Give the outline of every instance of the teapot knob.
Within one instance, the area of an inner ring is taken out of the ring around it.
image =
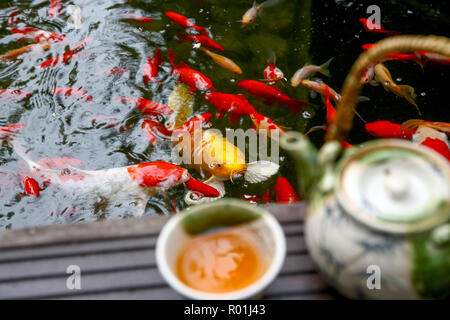
[[[408,193],[409,189],[409,183],[407,177],[397,173],[393,173],[389,170],[386,170],[385,184],[386,188],[391,196],[393,198],[399,200],[406,197]]]

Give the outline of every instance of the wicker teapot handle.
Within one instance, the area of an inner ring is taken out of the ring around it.
[[[450,57],[450,39],[445,37],[437,36],[401,35],[387,38],[380,41],[373,46],[368,50],[361,54],[354,64],[346,78],[342,91],[342,97],[337,106],[337,113],[336,120],[330,127],[326,136],[326,141],[335,140],[345,140],[353,124],[354,112],[362,85],[361,78],[365,70],[370,66],[388,54],[396,52],[426,51],[433,52]]]

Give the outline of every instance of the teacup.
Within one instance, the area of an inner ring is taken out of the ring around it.
[[[229,199],[224,199],[192,207],[173,217],[169,220],[160,233],[156,246],[156,261],[161,274],[172,288],[186,298],[202,300],[235,300],[260,298],[266,289],[279,273],[286,255],[286,241],[282,228],[276,219],[266,210],[241,200]],[[232,291],[217,293],[203,291],[190,287],[181,280],[177,272],[177,263],[181,252],[187,241],[193,237],[221,228],[226,228],[235,226],[248,226],[267,258],[267,264],[265,270],[260,277],[253,282],[242,288]]]

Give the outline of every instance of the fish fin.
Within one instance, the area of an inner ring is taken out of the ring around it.
[[[235,123],[239,122],[239,121],[241,117],[241,115],[231,113],[229,117],[229,119],[231,124],[235,124]]]
[[[326,62],[320,66],[320,70],[319,72],[326,76],[331,77],[331,75],[329,71],[329,66],[332,61],[335,58],[333,57],[331,58]]]
[[[137,199],[136,200],[135,211],[135,215],[133,216],[140,217],[144,215],[147,204],[150,197],[149,195],[145,195],[147,196],[143,196]]]
[[[223,118],[226,113],[226,111],[224,110],[218,110],[216,113],[216,118],[219,119]]]
[[[310,128],[304,135],[306,136],[313,132],[317,131],[318,130],[326,130],[327,126],[323,125],[321,126],[315,126]]]
[[[372,100],[368,97],[366,96],[359,96],[358,98],[358,102],[367,102]]]
[[[354,111],[355,115],[364,123],[367,123],[367,121],[365,121],[359,113],[355,110]]]
[[[420,116],[422,115],[421,111],[415,101],[416,95],[414,91],[414,88],[408,85],[398,85],[398,89],[404,94],[403,97],[409,102],[415,106],[417,111]]]
[[[175,68],[176,54],[175,50],[171,49],[169,49],[167,55],[168,53],[168,57],[171,64],[173,68]]]
[[[181,61],[177,66],[177,68],[187,68],[191,69],[190,68],[185,62]]]
[[[12,140],[10,143],[15,152],[27,163],[31,170],[32,169],[41,170],[42,168],[42,166],[37,163],[30,158],[27,154],[27,152],[24,145],[23,145],[15,140]]]
[[[279,165],[275,163],[268,161],[260,160],[262,161],[257,161],[247,164],[247,169],[244,177],[247,182],[252,183],[257,183],[265,181],[272,176],[277,173],[279,169]]]
[[[368,83],[372,86],[378,86],[379,84],[377,81],[372,79],[373,80],[369,80]]]
[[[193,205],[208,202],[214,201],[216,200],[224,197],[226,192],[225,189],[224,182],[220,180],[217,180],[216,177],[212,176],[207,180],[204,183],[214,188],[218,191],[220,195],[217,197],[206,197],[200,196],[197,192],[193,191],[188,191],[184,199],[186,204],[189,205]]]

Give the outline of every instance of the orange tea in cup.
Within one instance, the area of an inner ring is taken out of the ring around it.
[[[254,232],[243,225],[238,227],[231,227],[217,232],[194,236],[187,242],[181,250],[177,262],[177,273],[180,280],[190,287],[202,291],[212,293],[221,293],[233,291],[243,288],[260,279],[267,269],[268,265],[266,256],[261,250]]]

